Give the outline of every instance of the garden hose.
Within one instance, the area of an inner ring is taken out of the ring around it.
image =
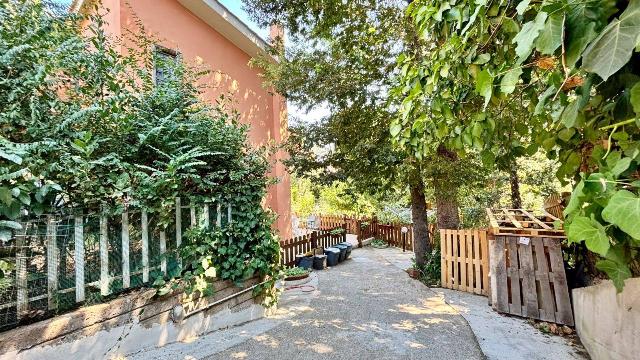
[[[298,285],[290,286],[285,288],[285,291],[297,289],[305,293],[311,292],[316,290],[315,286],[302,284],[304,285]]]

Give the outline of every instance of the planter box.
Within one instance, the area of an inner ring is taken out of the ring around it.
[[[142,289],[117,298],[107,303],[84,307],[63,315],[14,329],[0,334],[0,360],[17,360],[46,359],[51,360],[121,358],[147,348],[160,347],[178,341],[184,341],[220,329],[261,318],[267,310],[256,301],[250,288],[260,282],[255,278],[245,282],[244,287],[239,288],[229,281],[218,281],[214,283],[215,295],[192,302],[185,302],[181,293],[157,299],[153,297],[155,290]],[[185,318],[184,313],[199,310],[203,310]]]
[[[637,359],[640,353],[640,278],[626,280],[624,291],[618,295],[611,281],[606,281],[598,285],[573,290],[573,296],[575,315],[575,322],[577,333],[592,359],[596,360],[605,359]]]

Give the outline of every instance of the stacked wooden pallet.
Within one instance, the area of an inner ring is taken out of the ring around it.
[[[562,228],[562,220],[546,212],[533,216],[533,212],[521,209],[486,209],[491,225],[489,240],[490,277],[490,300],[493,308],[500,312],[569,325],[574,323],[562,254],[561,243],[566,237]]]

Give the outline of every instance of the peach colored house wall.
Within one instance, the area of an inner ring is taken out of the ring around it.
[[[184,62],[206,66],[212,72],[204,80],[209,88],[203,95],[203,100],[213,104],[221,94],[233,93],[234,106],[240,113],[242,122],[250,125],[249,140],[257,146],[273,142],[280,143],[286,135],[287,122],[286,103],[282,97],[263,88],[259,69],[253,69],[248,66],[251,56],[246,53],[182,5],[176,0],[103,0],[102,5],[111,12],[105,18],[109,22],[108,31],[117,37],[126,30],[138,31],[133,17],[140,19],[147,33],[159,39],[159,45],[179,51]],[[283,158],[284,153],[279,153],[274,156],[274,165],[271,175],[276,177],[281,181],[276,185],[270,187],[266,204],[278,214],[276,228],[282,238],[291,238],[290,187],[290,179],[283,164],[275,161]]]

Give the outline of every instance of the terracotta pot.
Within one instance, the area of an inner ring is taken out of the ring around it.
[[[409,276],[414,279],[415,279],[419,278],[420,274],[420,273],[417,269],[413,268],[410,268],[405,271],[409,274]]]

